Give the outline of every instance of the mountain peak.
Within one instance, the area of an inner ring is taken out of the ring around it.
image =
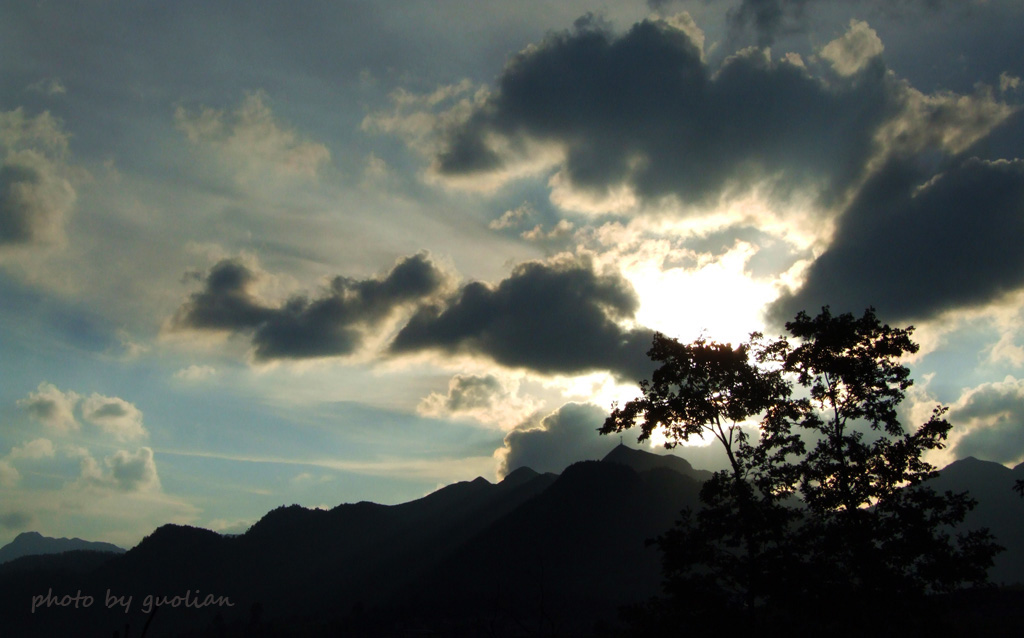
[[[86,550],[106,552],[123,553],[124,549],[109,543],[85,541],[79,538],[55,538],[47,537],[38,532],[31,531],[21,533],[8,544],[0,548],[0,564],[23,556],[45,554],[54,554],[76,550]]]
[[[500,484],[508,487],[525,483],[537,476],[540,474],[531,468],[523,466],[516,469],[510,472],[501,480]]]
[[[972,456],[969,456],[953,462],[941,469],[940,473],[944,475],[952,473],[968,473],[973,474],[982,473],[992,475],[1008,475],[1012,473],[1010,469],[999,463],[992,461],[983,460]]]
[[[621,443],[602,459],[602,462],[615,463],[628,466],[638,472],[642,472],[658,468],[667,468],[700,481],[704,481],[711,477],[712,473],[708,471],[695,469],[686,459],[672,454],[659,454],[640,449],[631,448]]]

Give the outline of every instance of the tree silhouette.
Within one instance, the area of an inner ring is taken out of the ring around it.
[[[696,437],[713,436],[725,451],[731,468],[715,474],[702,488],[701,498],[705,505],[698,513],[686,512],[679,524],[656,541],[663,551],[667,589],[677,598],[702,601],[693,607],[706,611],[725,601],[741,598],[746,609],[758,606],[778,565],[780,538],[793,514],[782,502],[792,494],[795,476],[786,479],[782,459],[788,454],[802,452],[802,442],[789,433],[788,425],[797,415],[790,397],[792,389],[779,365],[773,368],[756,365],[765,360],[765,348],[758,337],[738,347],[701,340],[686,345],[656,333],[649,356],[662,364],[652,375],[652,380],[639,383],[645,398],[614,407],[601,433],[620,431],[637,424],[641,427],[640,441],[647,440],[656,429],[662,431],[670,448]],[[741,425],[759,419],[763,436],[755,447]]]
[[[911,432],[901,425],[896,411],[912,381],[901,358],[917,351],[910,328],[897,329],[881,324],[870,308],[859,319],[849,314],[833,316],[826,307],[814,318],[803,312],[785,326],[790,336],[767,342],[757,333],[739,347],[699,340],[687,345],[657,334],[648,356],[662,365],[640,386],[643,396],[613,410],[600,432],[607,434],[639,426],[641,442],[660,429],[670,447],[710,433],[725,450],[731,469],[716,474],[701,490],[702,509],[685,513],[676,526],[655,541],[663,552],[665,603],[657,611],[700,625],[777,622],[807,622],[822,629],[830,618],[841,623],[840,634],[858,624],[836,610],[868,609],[906,612],[926,596],[984,582],[998,548],[987,529],[953,537],[950,532],[975,504],[966,494],[937,494],[923,483],[937,474],[922,457],[929,450],[942,449],[950,427],[938,406],[928,421]]]

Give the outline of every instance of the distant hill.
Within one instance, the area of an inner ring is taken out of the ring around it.
[[[646,541],[668,530],[684,508],[699,508],[699,490],[710,473],[695,469],[682,458],[618,446],[602,460],[576,463],[557,476],[520,467],[496,485],[482,478],[453,484],[411,502],[390,506],[364,502],[340,505],[328,511],[286,505],[270,511],[241,536],[226,536],[192,526],[162,525],[130,551],[113,557],[85,552],[22,558],[0,568],[0,617],[4,617],[4,635],[111,635],[131,623],[134,635],[148,619],[152,625],[146,636],[357,635],[528,635],[591,636],[614,624],[620,605],[643,601],[656,594],[660,585],[660,556]],[[937,489],[970,490],[980,503],[967,522],[969,526],[988,525],[1009,549],[997,562],[992,578],[1000,583],[1024,581],[1024,503],[1011,488],[1024,471],[969,458],[944,468],[933,484]],[[134,597],[130,611],[98,604],[86,609],[46,607],[32,614],[28,602],[50,590],[59,595],[80,591],[103,600],[106,593]],[[146,596],[226,596],[232,605],[160,607],[151,619],[143,613]]]
[[[127,550],[109,543],[87,541],[77,538],[54,538],[44,536],[37,532],[32,531],[19,534],[13,541],[0,548],[0,564],[25,556],[52,554],[56,554],[69,551],[84,550],[102,552],[123,553]]]

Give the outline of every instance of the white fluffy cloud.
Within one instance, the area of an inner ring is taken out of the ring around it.
[[[25,410],[30,416],[50,430],[59,434],[67,434],[82,429],[75,412],[79,406],[82,419],[119,441],[143,438],[148,435],[142,423],[143,413],[132,403],[120,398],[106,396],[95,393],[86,398],[73,391],[64,392],[51,383],[42,382],[37,390],[24,399],[18,400],[17,405]]]
[[[9,459],[34,459],[51,458],[55,456],[55,451],[53,443],[49,439],[39,438],[34,440],[27,442],[20,446],[14,446],[8,456]]]
[[[822,57],[830,61],[838,74],[845,76],[850,76],[865,68],[872,60],[883,52],[884,46],[876,32],[864,21],[851,20],[849,30],[842,36],[826,45],[821,51]]]
[[[84,419],[95,425],[107,434],[111,434],[118,440],[127,440],[143,438],[148,435],[142,424],[142,412],[130,402],[116,397],[108,397],[94,393],[82,402],[82,412]]]
[[[498,475],[503,476],[520,467],[528,467],[539,472],[554,472],[559,473],[572,463],[582,460],[603,458],[615,444],[611,438],[599,436],[598,431],[608,415],[607,411],[593,404],[568,403],[541,419],[525,422],[506,435],[503,446],[494,453],[499,462]]]
[[[30,393],[28,397],[17,402],[29,415],[49,429],[58,433],[66,433],[79,430],[80,426],[74,415],[74,409],[81,396],[74,392],[63,392],[50,383],[42,382],[38,387],[37,391]]]
[[[5,457],[0,458],[0,487],[12,487],[21,481],[21,473],[14,465],[14,461],[27,460],[37,460],[45,458],[53,458],[55,454],[53,443],[49,439],[39,438],[14,447]]]
[[[500,378],[494,374],[480,375],[460,375],[451,378],[446,393],[434,392],[423,399],[418,407],[418,412],[424,416],[441,417],[467,417],[486,424],[493,424],[506,429],[510,428],[521,422],[540,407],[540,402],[530,397],[522,396],[519,391],[519,383],[516,379]]]
[[[62,244],[65,240],[65,223],[76,199],[76,191],[67,177],[63,162],[67,147],[67,137],[57,119],[46,112],[31,118],[20,109],[0,113],[0,248],[45,244]]]
[[[140,447],[134,453],[123,449],[105,458],[102,465],[86,451],[80,450],[80,476],[77,485],[103,489],[111,489],[126,492],[159,492],[161,487],[152,449],[148,447]]]

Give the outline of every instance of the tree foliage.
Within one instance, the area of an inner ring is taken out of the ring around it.
[[[664,589],[670,603],[660,608],[697,625],[729,618],[733,627],[739,618],[761,624],[773,618],[822,624],[838,609],[894,608],[917,604],[923,597],[983,582],[998,547],[986,529],[955,537],[951,531],[975,504],[966,494],[936,493],[924,483],[937,472],[922,456],[943,446],[950,428],[940,405],[923,425],[908,430],[900,422],[897,409],[912,381],[902,359],[919,348],[910,338],[913,328],[897,329],[881,323],[870,308],[859,319],[849,314],[833,316],[827,307],[814,318],[802,312],[785,326],[789,334],[770,342],[757,333],[739,347],[700,340],[687,345],[658,334],[648,355],[659,364],[650,381],[641,382],[642,397],[614,408],[600,432],[607,434],[639,426],[641,442],[660,429],[669,448],[695,437],[713,436],[725,451],[731,467],[714,475],[701,489],[702,508],[684,514],[678,524],[655,541],[663,552]]]

